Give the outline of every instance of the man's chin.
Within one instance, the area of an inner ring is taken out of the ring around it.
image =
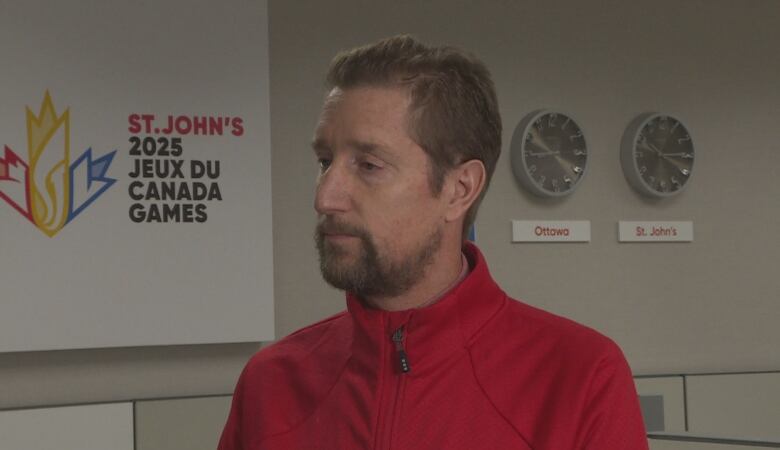
[[[359,241],[354,243],[353,242],[337,240],[328,240],[324,240],[320,249],[320,258],[328,263],[328,265],[335,265],[354,264],[358,261],[358,256],[361,250],[359,246]]]
[[[324,280],[335,288],[348,291],[360,291],[366,283],[372,264],[371,256],[374,250],[368,238],[352,235],[338,235],[319,233],[316,236],[321,272]]]
[[[322,270],[335,274],[352,273],[359,265],[360,258],[359,255],[359,249],[354,249],[349,245],[345,245],[330,243],[326,241],[320,250],[320,259]]]
[[[344,290],[354,290],[358,276],[356,272],[358,269],[354,264],[350,264],[346,262],[339,262],[332,260],[325,261],[321,268],[321,272],[324,280],[333,287]]]

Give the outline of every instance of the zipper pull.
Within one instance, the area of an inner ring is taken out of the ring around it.
[[[404,330],[403,326],[394,332],[392,336],[392,340],[395,344],[395,346],[399,359],[401,373],[407,373],[411,371],[411,369],[407,354],[406,353],[403,346],[404,334]]]

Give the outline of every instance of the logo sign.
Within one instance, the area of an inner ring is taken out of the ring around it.
[[[51,238],[79,215],[117,181],[106,176],[115,155],[116,149],[97,158],[90,147],[73,158],[70,139],[70,108],[58,115],[48,90],[37,115],[28,106],[26,112],[27,144],[27,160],[23,158],[6,143],[0,155],[0,199],[15,209],[26,219]]]

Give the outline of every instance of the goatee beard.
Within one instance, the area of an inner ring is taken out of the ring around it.
[[[401,295],[419,282],[440,246],[443,232],[439,227],[424,239],[413,253],[405,256],[402,261],[390,261],[386,255],[380,255],[377,246],[369,232],[361,227],[336,221],[330,217],[326,217],[318,223],[315,232],[315,241],[319,255],[320,269],[324,280],[332,286],[352,293],[363,299],[374,298],[391,298]],[[360,244],[356,255],[350,255],[350,251],[326,239],[325,234],[342,234],[356,237]]]

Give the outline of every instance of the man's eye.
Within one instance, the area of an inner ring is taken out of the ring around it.
[[[374,171],[380,169],[380,166],[374,164],[366,161],[360,163],[361,170],[362,169],[366,171]]]
[[[324,158],[319,158],[318,160],[318,164],[321,170],[326,170],[330,165],[332,160]]]

